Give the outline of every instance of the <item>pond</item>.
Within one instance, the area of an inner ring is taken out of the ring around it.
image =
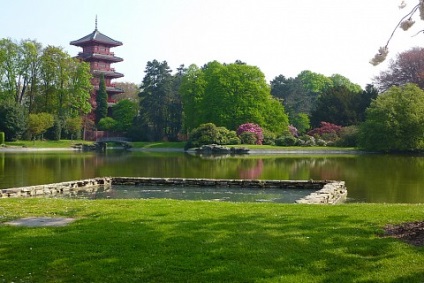
[[[180,152],[107,151],[106,153],[80,152],[38,152],[0,152],[0,188],[6,188],[51,183],[105,176],[200,178],[293,180],[344,180],[348,189],[348,201],[353,202],[386,203],[424,203],[424,156],[389,155],[377,154],[265,154],[261,155],[255,154],[222,158],[205,158]]]

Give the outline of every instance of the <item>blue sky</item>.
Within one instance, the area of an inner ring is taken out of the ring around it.
[[[287,77],[294,77],[303,70],[309,70],[329,76],[337,73],[364,87],[381,71],[387,69],[387,63],[375,67],[368,63],[380,46],[384,45],[399,20],[418,0],[405,1],[409,4],[404,10],[398,9],[401,0],[228,0],[76,0],[69,1],[40,0],[0,0],[2,15],[0,19],[0,38],[25,39],[34,39],[45,45],[61,46],[72,56],[76,55],[81,49],[68,45],[70,41],[78,39],[93,31],[97,14],[99,31],[125,44],[114,49],[115,55],[124,58],[124,62],[114,64],[116,70],[126,75],[120,81],[139,83],[143,80],[146,63],[152,60],[166,61],[174,71],[180,64],[200,66],[212,60],[229,63],[239,60],[259,67],[264,73],[268,81],[281,74]],[[410,37],[418,30],[424,29],[424,23],[418,19],[412,31],[404,32],[399,28],[389,49],[389,60],[398,53],[420,45],[424,42],[424,35]]]

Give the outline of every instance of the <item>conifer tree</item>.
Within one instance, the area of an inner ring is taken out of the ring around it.
[[[100,78],[99,89],[97,93],[96,100],[95,118],[96,124],[103,118],[107,117],[107,113],[108,109],[107,100],[108,96],[107,94],[105,81],[103,73]]]

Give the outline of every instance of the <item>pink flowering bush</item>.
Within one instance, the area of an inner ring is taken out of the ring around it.
[[[255,134],[256,138],[256,144],[261,145],[263,142],[264,137],[262,128],[258,125],[253,123],[246,123],[239,126],[236,132],[239,137],[245,132],[247,132]]]

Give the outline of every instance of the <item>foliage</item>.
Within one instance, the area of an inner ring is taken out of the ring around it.
[[[124,91],[123,93],[118,94],[114,95],[114,100],[115,98],[118,102],[122,100],[128,100],[136,102],[140,99],[138,95],[139,91],[139,87],[135,83],[127,82],[116,82],[115,84],[117,89],[118,88]]]
[[[239,144],[240,140],[238,139],[235,131],[231,131],[223,127],[218,127],[212,123],[206,123],[208,124],[203,124],[196,128],[190,133],[189,140],[186,145],[186,149],[195,147],[199,147],[203,145],[212,144],[226,145],[231,144]]]
[[[257,135],[255,133],[246,131],[238,135],[240,139],[242,144],[257,144]]]
[[[216,61],[207,63],[201,70],[192,64],[182,80],[181,91],[184,108],[184,124],[187,130],[198,125],[210,122],[234,130],[240,125],[249,121],[260,125],[274,132],[279,133],[288,125],[288,119],[281,104],[270,95],[270,89],[266,83],[264,74],[255,66],[251,66],[238,62],[230,64],[222,64]]]
[[[117,131],[124,133],[128,132],[132,127],[134,120],[137,115],[138,111],[138,106],[136,102],[131,101],[127,99],[122,99],[124,100],[121,100],[112,107],[112,117],[116,122],[114,129]]]
[[[305,70],[298,74],[298,76],[294,78],[287,78],[282,75],[278,76],[271,81],[271,94],[275,97],[281,100],[290,118],[290,122],[297,127],[301,133],[304,133],[309,127],[307,120],[301,120],[295,121],[297,116],[301,113],[305,114],[302,118],[309,116],[315,108],[317,101],[321,96],[324,93],[335,87],[343,87],[352,92],[361,92],[361,87],[358,85],[351,82],[346,78],[339,74],[335,74],[330,77],[323,76],[324,75]]]
[[[380,91],[383,92],[395,85],[399,86],[404,85],[408,83],[414,83],[418,85],[421,89],[424,89],[424,78],[422,75],[424,72],[424,48],[416,47],[407,51],[397,54],[396,59],[389,62],[388,70],[382,72],[374,79],[375,83]]]
[[[5,142],[5,133],[4,132],[0,132],[0,145],[4,144]]]
[[[334,141],[338,139],[338,135],[342,128],[342,126],[337,125],[327,122],[320,122],[320,127],[316,128],[313,129],[308,132],[307,135],[320,138],[327,141]]]
[[[91,111],[91,106],[89,102],[92,87],[90,82],[91,76],[89,64],[71,57],[60,47],[48,46],[44,48],[41,44],[33,40],[24,40],[17,42],[10,39],[0,39],[0,103],[18,104],[26,114],[47,113],[54,115],[56,120],[55,127],[47,132],[54,138],[61,138],[61,127],[64,120],[69,117],[76,117],[84,115]],[[17,127],[17,132],[22,131]]]
[[[364,148],[369,150],[390,151],[409,151],[420,150],[424,148],[424,91],[414,84],[407,84],[400,87],[393,86],[372,102],[366,113],[366,120],[361,126],[360,130],[359,145]]]
[[[263,135],[263,129],[258,125],[254,123],[246,123],[244,124],[243,124],[238,127],[236,132],[238,136],[240,136],[245,132],[249,132],[254,134],[255,141],[254,144],[262,144],[264,138]],[[241,140],[243,141],[242,137]],[[251,142],[247,143],[250,144],[250,143]]]
[[[276,139],[275,144],[278,146],[293,146],[297,144],[297,138],[290,134],[286,134],[281,136]]]
[[[139,95],[140,99],[140,112],[139,127],[145,130],[147,139],[156,141],[163,140],[176,140],[182,128],[182,104],[179,92],[179,84],[183,74],[184,69],[174,77],[166,61],[160,62],[154,60],[148,62],[145,71],[145,75],[143,79]]]
[[[357,110],[359,103],[361,92],[351,92],[346,86],[337,86],[329,88],[321,94],[316,103],[316,107],[311,114],[311,122],[314,127],[318,126],[321,121],[325,121],[344,126],[359,124],[360,115]]]
[[[310,128],[310,120],[309,116],[305,113],[298,113],[289,121],[291,121],[293,126],[296,128],[299,134],[303,134],[307,132]]]
[[[277,137],[277,134],[266,129],[263,129],[263,139],[262,144],[265,145],[275,145],[275,141]]]
[[[64,125],[64,129],[70,134],[70,138],[72,139],[77,138],[77,140],[80,136],[83,124],[83,121],[81,117],[77,117],[71,118],[73,117],[70,117],[66,119]]]
[[[111,117],[104,117],[106,118],[102,118],[98,123],[98,129],[102,131],[113,131],[116,127],[118,124],[118,122]]]
[[[95,121],[97,125],[100,121],[100,120],[107,117],[108,109],[108,95],[106,89],[106,85],[104,76],[103,73],[100,77],[99,89],[97,92],[96,98],[95,117]]]
[[[22,135],[26,129],[27,118],[25,114],[24,108],[20,105],[13,102],[6,102],[8,101],[0,102],[0,131],[5,132],[6,141],[13,141],[21,138]]]
[[[357,126],[353,125],[353,126],[342,127],[342,128],[339,133],[339,138],[336,142],[335,145],[343,147],[357,147],[358,143],[359,133],[359,126]]]
[[[29,114],[28,121],[28,130],[35,140],[37,136],[42,136],[48,129],[54,126],[54,118],[52,114],[46,113],[40,113],[36,114]]]

